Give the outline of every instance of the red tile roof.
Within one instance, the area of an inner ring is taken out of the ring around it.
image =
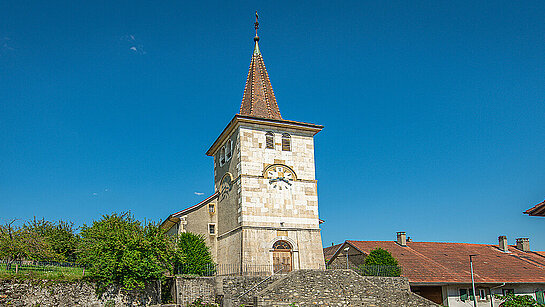
[[[402,269],[402,275],[408,278],[411,283],[466,283],[471,282],[469,259],[469,254],[477,254],[473,261],[475,282],[480,283],[545,283],[545,258],[542,253],[532,252],[523,252],[509,245],[509,253],[501,252],[496,245],[484,244],[421,242],[408,242],[405,248],[392,241],[345,241],[367,255],[372,250],[380,247],[389,251],[398,261]]]
[[[545,216],[545,201],[542,202],[527,210],[523,213],[530,215],[531,216]]]
[[[282,119],[276,100],[272,86],[258,45],[259,38],[256,36],[254,51],[252,56],[248,75],[241,105],[240,112],[241,115],[251,116],[274,119]]]
[[[326,261],[330,259],[334,256],[336,252],[343,244],[342,242],[341,244],[333,245],[329,247],[324,248],[324,257],[326,260]]]
[[[217,198],[219,194],[220,193],[216,192],[215,193],[208,197],[204,200],[198,203],[197,204],[180,211],[173,214],[170,216],[176,217],[190,212],[201,207],[211,201]]]

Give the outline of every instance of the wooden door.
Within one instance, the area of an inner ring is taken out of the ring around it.
[[[292,268],[292,262],[291,251],[289,250],[274,250],[273,253],[273,267],[275,272],[282,271],[278,273],[286,273],[291,272]]]

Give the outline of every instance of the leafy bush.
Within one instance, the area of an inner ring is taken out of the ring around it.
[[[508,294],[503,296],[501,295],[496,295],[496,298],[501,300],[503,301],[500,305],[500,307],[538,307],[543,306],[538,303],[532,296],[528,295],[520,295]]]
[[[214,264],[212,258],[212,256],[203,236],[187,232],[180,234],[177,241],[176,264],[179,274],[194,274],[202,276],[211,274],[214,268]]]
[[[398,265],[397,260],[392,256],[390,252],[381,248],[378,248],[371,251],[364,261],[364,264],[358,266],[358,270],[362,275],[369,276],[387,276],[394,277],[401,276],[401,269]]]
[[[380,265],[397,266],[398,264],[397,260],[392,256],[390,252],[381,248],[377,248],[377,249],[372,250],[366,258],[365,257],[364,264],[367,265]]]
[[[97,289],[99,293],[105,290],[107,285],[118,284],[127,289],[143,289],[146,281],[163,279],[165,271],[172,269],[173,247],[170,240],[156,224],[150,223],[143,225],[129,213],[105,215],[98,221],[94,221],[92,226],[83,225],[81,233],[81,239],[78,249],[78,262],[87,266],[86,277],[97,282]]]

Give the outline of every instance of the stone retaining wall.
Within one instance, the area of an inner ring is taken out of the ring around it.
[[[99,298],[96,296],[94,284],[80,281],[68,282],[40,280],[41,281],[31,280],[20,281],[14,280],[0,280],[0,306],[84,306],[97,307],[106,306],[110,307],[117,306],[148,306],[160,303],[160,293],[159,284],[155,283],[148,285],[144,291],[130,291],[120,290],[119,287],[112,287]]]
[[[440,306],[407,290],[393,290],[394,282],[390,283],[381,281],[385,287],[378,286],[351,270],[300,270],[289,273],[285,278],[276,281],[260,292],[256,294],[257,306],[266,306],[271,307],[288,306],[293,303],[300,307],[320,305],[325,306],[364,306],[387,307],[437,307]],[[378,283],[379,279],[373,280]]]
[[[214,302],[222,301],[225,306],[240,306],[242,303],[247,305],[253,301],[253,296],[273,282],[284,277],[286,275],[274,275],[269,277],[265,276],[258,277],[236,276],[208,277],[176,277],[175,302],[179,305],[183,306],[194,301],[199,298],[205,301]],[[239,297],[248,290],[250,291],[239,299]]]
[[[174,288],[176,299],[175,297],[175,302],[180,305],[185,306],[199,298],[205,301],[211,302],[215,302],[216,297],[217,293],[217,283],[215,277],[177,277],[175,281],[175,288]]]
[[[376,286],[386,290],[397,291],[410,291],[410,287],[408,278],[404,277],[391,277],[369,276],[363,276],[363,278]]]

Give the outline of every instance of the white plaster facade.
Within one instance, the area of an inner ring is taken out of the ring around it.
[[[476,285],[477,301],[477,307],[498,307],[501,302],[499,299],[494,298],[494,295],[503,295],[505,290],[514,290],[515,295],[528,295],[536,299],[539,292],[545,291],[545,284],[531,283],[525,283],[515,284],[504,284]],[[451,284],[451,285],[442,285],[442,292],[444,300],[443,305],[451,307],[465,307],[474,306],[473,301],[469,298],[464,301],[460,295],[460,289],[465,289],[469,292],[472,287],[472,284]],[[480,295],[480,290],[484,290],[485,295],[483,299]]]

